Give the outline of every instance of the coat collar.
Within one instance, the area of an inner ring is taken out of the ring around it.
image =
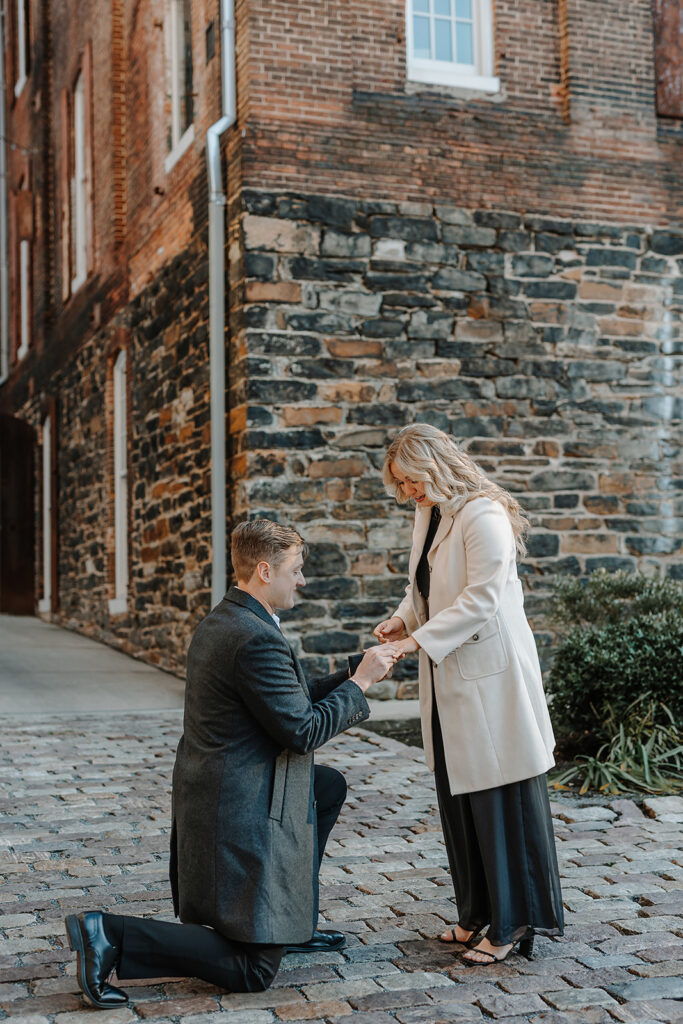
[[[264,606],[247,592],[242,590],[232,585],[225,596],[225,600],[232,602],[248,609],[253,612],[269,625],[278,630],[278,628],[273,618]]]
[[[421,555],[428,530],[431,514],[431,508],[422,508],[417,506],[412,551],[415,567]],[[449,533],[453,525],[454,517],[446,514],[442,516],[427,557],[431,562],[436,549]]]
[[[446,537],[450,531],[454,522],[454,518],[449,515],[442,515],[441,519],[432,543],[428,557],[431,561],[434,552],[438,546]]]

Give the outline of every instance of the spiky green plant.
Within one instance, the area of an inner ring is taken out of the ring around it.
[[[568,789],[570,784],[580,783],[580,795],[591,789],[613,794],[636,790],[654,794],[670,794],[678,792],[683,788],[683,736],[670,709],[663,702],[655,700],[648,691],[631,703],[623,716],[617,715],[613,709],[605,708],[603,717],[605,733],[611,738],[592,756],[580,755],[572,767],[551,777],[551,785],[557,789]]]

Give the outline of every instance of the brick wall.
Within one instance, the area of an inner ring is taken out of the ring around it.
[[[412,515],[384,495],[379,473],[388,439],[404,424],[424,420],[452,433],[489,474],[517,495],[534,522],[523,566],[529,612],[542,645],[550,582],[557,573],[584,574],[601,567],[683,572],[680,509],[680,401],[676,389],[676,352],[680,356],[683,234],[668,230],[438,205],[248,191],[243,196],[244,307],[236,317],[230,371],[231,389],[234,516],[267,515],[298,524],[311,545],[303,602],[285,617],[300,637],[302,653],[315,669],[368,641],[372,626],[394,608],[404,586]],[[406,664],[401,675],[411,678],[415,667]]]
[[[497,0],[495,4],[495,62],[502,89],[494,98],[406,81],[404,6],[403,0],[378,0],[370,6],[357,0],[258,0],[237,5],[237,18],[248,38],[249,58],[242,66],[238,88],[249,96],[243,111],[244,184],[251,187],[359,196],[394,201],[450,202],[469,208],[509,208],[571,218],[659,223],[681,215],[680,144],[683,134],[681,121],[658,118],[655,101],[653,18],[650,0],[608,0]]]

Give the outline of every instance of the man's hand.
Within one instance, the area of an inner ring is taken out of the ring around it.
[[[375,635],[381,643],[392,642],[398,640],[405,635],[405,626],[403,620],[397,616],[393,617],[378,624],[373,631],[373,635]]]
[[[392,644],[385,643],[374,647],[369,648],[351,678],[365,692],[371,685],[386,678],[392,671],[395,663],[403,657],[402,653],[397,652]]]

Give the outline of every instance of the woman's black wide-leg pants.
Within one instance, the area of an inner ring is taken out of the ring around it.
[[[432,723],[437,796],[461,928],[476,931],[488,924],[487,938],[493,945],[505,945],[530,931],[551,935],[563,934],[564,926],[562,899],[552,823],[545,774],[517,782],[463,795],[451,795],[445,760],[443,740],[434,692]],[[463,757],[477,756],[463,748],[457,754]]]

